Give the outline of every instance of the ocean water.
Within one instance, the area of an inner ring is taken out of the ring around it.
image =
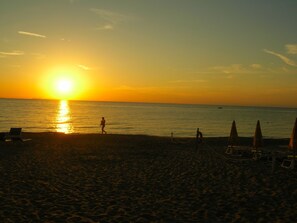
[[[239,136],[253,136],[256,126],[257,120],[260,120],[262,132],[263,136],[269,138],[289,138],[291,134],[295,120],[297,116],[297,109],[288,108],[251,107],[229,106],[224,106],[192,105],[162,104],[138,103],[106,102],[74,101],[38,100],[12,99],[0,99],[0,132],[7,132],[12,127],[22,127],[24,132],[53,132],[76,133],[100,133],[100,119],[104,116],[106,120],[106,129],[107,133],[134,134],[139,134],[163,136],[170,136],[172,132],[176,137],[195,137],[197,127],[203,132],[204,136],[229,136],[232,122],[235,119]]]

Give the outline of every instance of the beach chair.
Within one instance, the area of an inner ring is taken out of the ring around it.
[[[230,145],[226,148],[225,153],[225,154],[236,157],[249,157],[250,155],[250,151],[251,151],[250,147],[246,146],[230,146]]]
[[[0,133],[0,141],[5,141],[6,137],[6,133]]]
[[[8,140],[17,141],[23,141],[21,136],[22,130],[22,128],[11,128],[9,132],[6,137]]]
[[[264,150],[265,149],[258,150],[252,149],[252,159],[255,160],[260,160],[272,162],[272,152],[267,150],[268,149]]]
[[[233,147],[232,146],[228,146],[225,151],[225,154],[230,155],[234,154],[233,153]]]
[[[249,147],[243,146],[239,146],[239,139],[237,131],[235,119],[232,123],[230,134],[228,141],[228,145],[225,151],[225,154],[232,156],[237,157],[245,156],[249,151],[250,150]]]
[[[295,164],[294,159],[289,159],[291,158],[287,159],[284,159],[282,162],[281,167],[289,169],[294,169]]]

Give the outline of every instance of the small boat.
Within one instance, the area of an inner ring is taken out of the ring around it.
[[[218,109],[222,109],[222,107],[218,107]]]

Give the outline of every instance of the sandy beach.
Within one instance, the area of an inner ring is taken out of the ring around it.
[[[295,197],[297,193],[297,171],[286,169],[280,167],[280,163],[276,162],[275,171],[271,173],[271,162],[267,161],[227,157],[224,153],[228,138],[206,138],[204,143],[195,152],[195,138],[181,138],[172,143],[169,137],[159,137],[135,135],[64,134],[52,133],[24,133],[23,137],[32,139],[24,142],[0,142],[0,159],[0,216],[1,222],[128,222],[295,222],[297,218]],[[288,139],[266,139],[264,144],[271,147],[279,145],[288,145]],[[241,142],[246,145],[251,145],[252,138],[242,138]]]

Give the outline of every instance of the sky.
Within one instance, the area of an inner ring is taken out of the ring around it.
[[[297,1],[291,0],[119,0],[0,0],[0,98],[30,98],[117,101],[201,104],[297,107],[297,31],[296,27],[297,15]]]

